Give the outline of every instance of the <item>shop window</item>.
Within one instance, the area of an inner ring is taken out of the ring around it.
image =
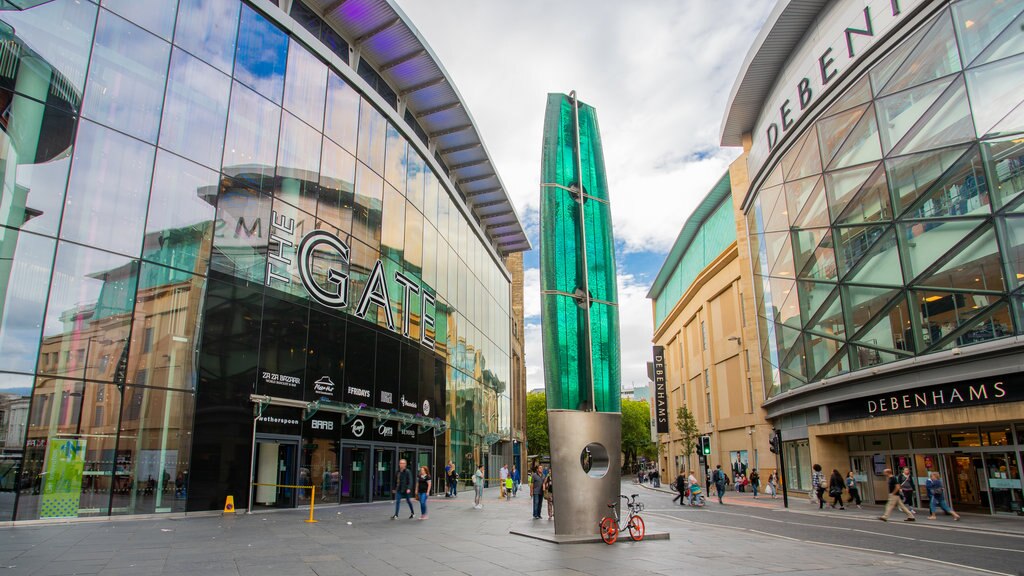
[[[956,430],[939,432],[939,446],[945,448],[972,447],[982,446],[981,437],[976,428],[965,428]]]
[[[936,436],[934,432],[928,431],[924,431],[922,432],[915,432],[911,433],[911,440],[913,448],[917,449],[922,448],[936,448]]]
[[[868,451],[884,451],[890,449],[890,441],[889,436],[885,434],[879,435],[869,435],[864,437],[864,449]]]
[[[848,450],[851,452],[859,452],[864,450],[864,446],[863,437],[859,436],[848,436],[847,438]]]
[[[900,432],[902,433],[895,433],[891,434],[891,446],[893,450],[905,450],[910,449],[910,440],[907,433]]]
[[[1007,446],[1013,443],[1013,435],[1010,425],[1003,425],[992,427],[983,427],[981,430],[981,437],[982,445],[991,446]]]

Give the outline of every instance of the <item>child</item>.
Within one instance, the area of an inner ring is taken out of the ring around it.
[[[511,474],[506,477],[505,482],[505,493],[506,501],[510,501],[512,497],[514,482]]]

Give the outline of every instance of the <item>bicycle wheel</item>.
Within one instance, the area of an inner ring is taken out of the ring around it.
[[[618,533],[618,527],[614,518],[606,517],[602,519],[600,526],[601,539],[608,545],[614,544],[617,539]]]
[[[643,519],[639,516],[635,516],[629,521],[628,529],[632,540],[638,542],[644,538],[645,532],[645,525]]]

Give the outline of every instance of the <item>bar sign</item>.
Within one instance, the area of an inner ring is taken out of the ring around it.
[[[661,434],[665,434],[669,433],[669,423],[665,374],[665,368],[664,347],[660,346],[653,346],[654,360],[653,364],[654,372],[655,394],[654,402],[657,433]]]

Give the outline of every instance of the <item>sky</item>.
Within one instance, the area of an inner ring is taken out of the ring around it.
[[[744,58],[775,0],[635,0],[628,2],[569,0],[564,1],[396,0],[434,51],[459,90],[535,248],[538,242],[542,126],[547,93],[576,90],[581,100],[596,108],[603,140],[616,245],[623,389],[647,383],[646,363],[652,358],[653,312],[647,294],[684,222],[741,150],[719,147],[719,132],[728,96]],[[544,387],[540,324],[539,257],[535,249],[525,255],[525,334],[528,389]]]

